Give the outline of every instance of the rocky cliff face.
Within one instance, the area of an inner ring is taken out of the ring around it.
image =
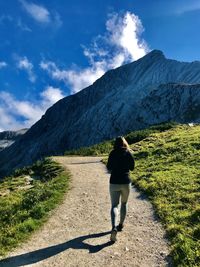
[[[175,84],[172,83],[164,85],[160,85],[157,89],[152,91],[151,93],[140,102],[140,106],[141,110],[137,114],[140,118],[145,127],[145,125],[165,122],[166,121],[176,121],[182,123],[189,122],[200,123],[200,84]]]
[[[11,146],[0,152],[0,176],[4,175],[13,169],[29,164],[36,160],[45,156],[60,154],[69,149],[86,146],[103,141],[136,129],[140,129],[156,123],[165,122],[171,120],[182,122],[199,122],[200,118],[200,62],[195,62],[189,63],[166,59],[161,51],[155,50],[137,61],[109,71],[92,85],[88,87],[76,94],[62,99],[52,106],[38,122],[30,128],[28,132]]]
[[[11,145],[27,131],[29,129],[22,129],[18,131],[6,131],[0,132],[0,151]]]

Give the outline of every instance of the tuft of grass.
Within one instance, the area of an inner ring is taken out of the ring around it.
[[[56,162],[49,158],[47,158],[42,161],[38,161],[31,166],[18,170],[11,176],[6,178],[0,182],[0,226],[1,224],[0,233],[0,257],[5,256],[8,252],[30,236],[31,233],[37,229],[47,220],[49,212],[59,203],[61,202],[68,187],[70,175]]]

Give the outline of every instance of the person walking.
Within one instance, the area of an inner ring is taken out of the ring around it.
[[[111,219],[112,229],[110,239],[114,243],[117,239],[117,231],[122,231],[127,212],[127,203],[130,191],[131,186],[131,182],[129,174],[129,171],[134,169],[135,165],[134,159],[131,153],[128,143],[124,137],[120,136],[115,139],[114,147],[112,151],[110,152],[107,164],[107,170],[111,173],[110,180],[110,188],[109,186],[111,201]],[[120,220],[117,226],[118,216],[119,211],[118,208],[121,197]]]

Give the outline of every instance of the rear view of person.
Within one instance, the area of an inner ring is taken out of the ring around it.
[[[111,218],[112,230],[110,239],[114,242],[116,241],[117,231],[122,231],[124,226],[124,222],[127,212],[127,203],[130,191],[131,181],[129,175],[129,171],[134,169],[135,164],[134,159],[130,151],[129,146],[127,142],[124,137],[117,137],[114,144],[114,149],[111,151],[108,159],[107,168],[111,173],[110,180],[110,186],[111,208]],[[119,224],[117,224],[118,218],[118,212],[119,214],[118,208],[120,200],[120,196],[121,198],[120,219]]]

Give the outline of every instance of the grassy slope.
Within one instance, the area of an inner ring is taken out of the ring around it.
[[[42,161],[39,161],[30,167],[19,170],[11,177],[6,178],[0,182],[0,256],[5,256],[8,251],[16,246],[27,238],[33,231],[37,229],[45,222],[48,217],[48,213],[63,199],[64,194],[68,187],[69,173],[65,172],[59,164],[48,158]],[[31,176],[35,179],[30,179]]]
[[[148,195],[164,225],[165,225],[168,236],[171,241],[173,258],[175,266],[190,267],[200,266],[200,126],[195,126],[191,127],[186,125],[181,126],[177,125],[166,124],[156,126],[145,130],[133,132],[126,136],[133,150],[136,161],[136,168],[131,177],[134,184]],[[113,141],[90,147],[68,152],[65,154],[88,155],[98,155],[107,153],[111,150]]]
[[[133,181],[138,187],[146,192],[154,205],[159,216],[166,226],[167,232],[172,244],[172,250],[175,266],[200,266],[200,126],[188,127],[190,126],[180,126],[159,134],[154,134],[142,141],[132,146],[136,160],[136,169],[132,177]]]
[[[96,144],[92,146],[88,147],[82,147],[79,149],[72,150],[68,151],[65,152],[65,155],[73,155],[90,156],[107,155],[111,150],[113,148],[114,140],[110,140],[102,143]],[[140,130],[132,132],[125,136],[125,137],[129,144],[132,144],[140,141],[149,136],[150,134],[164,131],[168,129],[170,129],[176,126],[178,124],[172,123],[166,123],[164,124],[156,125],[149,128],[148,129]]]

